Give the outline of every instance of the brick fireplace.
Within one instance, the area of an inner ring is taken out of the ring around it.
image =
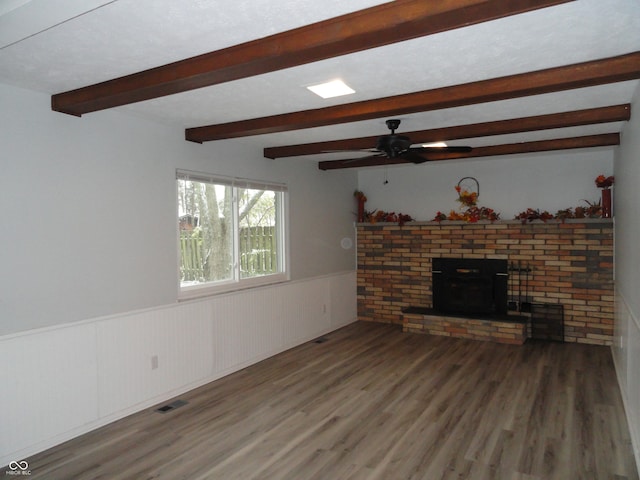
[[[613,335],[614,292],[613,279],[613,225],[610,219],[582,219],[578,220],[539,222],[523,224],[519,221],[481,222],[473,224],[461,222],[415,222],[401,226],[394,224],[358,224],[358,319],[404,325],[406,331],[416,331],[416,310],[433,308],[432,262],[434,258],[502,259],[513,265],[526,266],[526,286],[522,275],[510,275],[508,286],[508,299],[522,299],[524,290],[526,302],[560,305],[564,308],[564,341],[610,345]],[[461,319],[447,319],[438,334],[455,336],[455,331],[487,329],[493,337],[512,336],[503,332],[511,326],[503,322],[489,324],[477,319],[463,326]],[[411,306],[409,315],[402,313]]]

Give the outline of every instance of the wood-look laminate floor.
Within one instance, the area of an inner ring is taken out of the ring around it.
[[[87,479],[305,479],[392,479],[563,479],[638,479],[625,417],[609,348],[544,342],[514,346],[402,333],[395,325],[357,323],[329,334],[325,343],[307,343],[179,397],[189,404],[164,415],[148,409],[28,459],[33,478],[74,480]]]

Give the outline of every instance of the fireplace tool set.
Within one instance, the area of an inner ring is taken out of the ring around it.
[[[515,262],[511,262],[508,268],[509,274],[509,283],[510,299],[508,303],[508,308],[510,311],[531,312],[531,300],[529,296],[529,275],[532,271],[528,263],[519,261]]]

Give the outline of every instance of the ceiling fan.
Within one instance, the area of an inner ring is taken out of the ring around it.
[[[373,153],[375,157],[385,157],[391,159],[400,158],[416,164],[423,163],[429,161],[428,154],[436,152],[441,153],[463,153],[470,152],[473,148],[466,146],[422,146],[412,147],[413,143],[408,136],[400,135],[395,133],[402,121],[398,119],[390,119],[385,122],[391,133],[378,138],[375,148],[369,149],[359,150]]]

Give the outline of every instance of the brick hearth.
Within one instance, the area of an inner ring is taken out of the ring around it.
[[[565,323],[565,341],[598,344],[611,344],[613,333],[614,295],[613,276],[613,227],[611,219],[589,219],[585,220],[571,220],[564,223],[554,221],[523,224],[518,221],[483,222],[474,224],[459,222],[417,222],[400,226],[393,224],[358,224],[358,316],[360,320],[402,324],[405,319],[401,309],[408,307],[432,308],[431,287],[431,260],[435,257],[497,258],[528,265],[532,269],[528,281],[529,299],[535,303],[563,304]],[[469,328],[461,325],[447,325],[453,335],[456,328]]]
[[[513,316],[513,320],[492,320],[456,317],[433,314],[405,313],[403,315],[403,332],[417,333],[464,338],[482,341],[490,341],[498,343],[516,344],[520,345],[526,341],[528,333],[526,318]]]

